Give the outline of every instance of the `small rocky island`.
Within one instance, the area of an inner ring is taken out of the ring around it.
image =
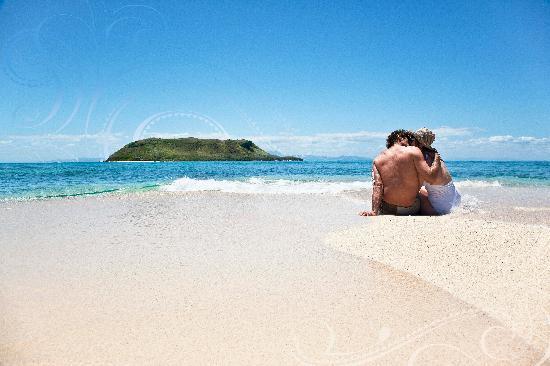
[[[116,161],[302,161],[301,158],[290,156],[278,156],[269,153],[260,148],[251,141],[243,139],[234,140],[204,139],[190,137],[186,138],[165,139],[161,138],[149,138],[129,143],[108,157],[107,162]]]

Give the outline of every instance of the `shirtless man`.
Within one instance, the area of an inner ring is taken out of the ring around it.
[[[432,167],[428,166],[420,149],[409,145],[415,137],[409,131],[401,130],[395,130],[388,136],[386,144],[387,149],[374,159],[373,166],[373,180],[372,211],[361,212],[361,216],[374,216],[382,214],[401,215],[414,215],[419,213],[420,209],[419,189],[424,181],[432,181],[439,173],[441,166],[440,156],[436,153]]]

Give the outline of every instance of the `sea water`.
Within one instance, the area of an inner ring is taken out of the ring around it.
[[[150,190],[185,191],[214,191],[244,193],[302,194],[323,193],[336,193],[354,191],[367,191],[371,186],[371,161],[366,160],[285,162],[113,162],[21,163],[0,163],[0,200],[43,199],[72,196],[91,195],[113,192],[132,192]],[[500,189],[529,188],[537,189],[545,195],[550,191],[550,162],[458,161],[448,161],[447,165],[459,189],[467,191],[491,190],[496,192]]]

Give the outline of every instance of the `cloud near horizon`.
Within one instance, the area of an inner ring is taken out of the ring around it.
[[[103,158],[130,141],[131,137],[120,134],[83,134],[79,135],[61,134],[46,134],[44,135],[10,135],[0,138],[0,161],[31,161],[76,160],[83,157],[94,157]],[[457,128],[442,126],[432,130],[436,133],[436,140],[434,144],[447,159],[488,159],[547,160],[550,155],[550,137],[500,135],[488,136],[478,136],[483,130],[472,128]],[[229,136],[229,138],[245,138],[253,141],[266,150],[286,155],[297,155],[301,156],[314,155],[331,157],[346,156],[356,156],[372,158],[385,148],[385,140],[389,132],[385,131],[363,131],[352,132],[320,133],[308,135],[293,135],[289,134],[271,135]],[[171,134],[166,133],[149,133],[146,137],[178,138],[192,136],[188,133]],[[228,138],[215,133],[213,134],[192,134],[195,138]],[[14,152],[18,158],[13,160]]]
[[[434,145],[447,159],[496,159],[515,160],[548,160],[550,155],[550,138],[546,137],[499,135],[484,137],[476,137],[477,130],[469,129],[457,129],[441,128],[433,130],[436,134],[436,141]],[[252,136],[252,140],[257,142],[261,147],[264,143],[266,148],[272,148],[276,151],[286,154],[301,155],[315,155],[332,156],[353,155],[372,158],[385,148],[386,132],[363,132],[344,134],[344,133],[295,136],[276,135],[272,136]]]

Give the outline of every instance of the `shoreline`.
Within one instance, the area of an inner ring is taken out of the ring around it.
[[[355,187],[347,189],[339,185],[355,185],[365,183],[361,181],[343,182],[339,181],[315,182],[301,182],[305,185],[300,192],[293,184],[274,186],[262,190],[255,186],[262,185],[262,181],[252,183],[238,180],[225,181],[209,180],[200,183],[209,185],[201,188],[193,178],[182,178],[174,181],[155,185],[148,185],[137,188],[126,187],[109,189],[96,192],[70,193],[52,196],[0,198],[0,205],[12,206],[28,202],[41,202],[86,199],[96,197],[100,199],[118,198],[151,194],[155,195],[172,194],[178,195],[201,194],[254,195],[272,197],[315,197],[338,197],[354,201],[360,206],[360,211],[370,208],[371,187],[363,188],[359,190]],[[467,187],[459,189],[462,195],[462,205],[450,216],[464,218],[524,224],[538,224],[550,226],[550,195],[546,194],[550,189],[545,187],[535,186],[531,187],[488,187],[474,188]],[[187,188],[177,186],[181,180],[189,180],[191,186]],[[222,185],[226,183],[230,184],[226,187]],[[294,181],[283,181],[292,183]],[[318,186],[324,184],[329,186]]]
[[[222,362],[228,364],[344,364],[363,361],[379,365],[401,363],[409,360],[471,364],[472,358],[491,364],[503,364],[492,356],[514,359],[509,364],[531,365],[542,358],[541,352],[511,334],[506,323],[483,308],[470,305],[456,290],[433,285],[433,279],[375,262],[349,250],[327,245],[326,239],[335,235],[352,244],[354,232],[372,224],[356,214],[365,205],[363,198],[352,195],[286,195],[153,191],[123,194],[109,194],[60,199],[0,203],[0,214],[5,232],[0,247],[2,262],[0,297],[3,329],[0,333],[0,362],[16,365],[53,365],[98,363],[131,364],[209,364]],[[471,219],[466,215],[452,217],[459,222]],[[448,222],[446,227],[452,231],[456,223]],[[384,225],[380,233],[396,227]],[[443,349],[429,344],[447,343]],[[415,262],[426,265],[421,257]]]

